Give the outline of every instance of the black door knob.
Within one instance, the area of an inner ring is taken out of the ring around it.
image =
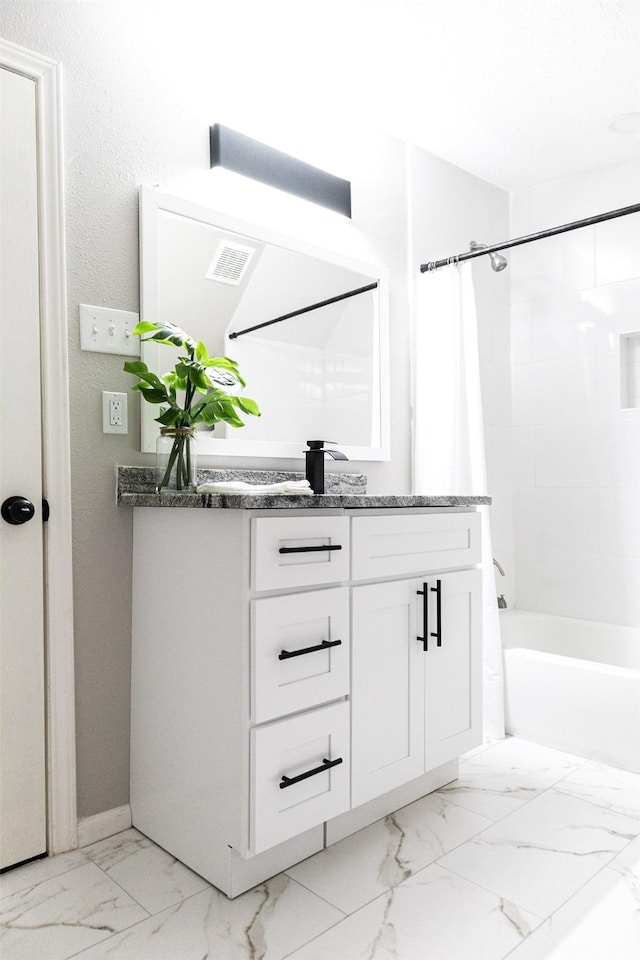
[[[33,503],[23,496],[12,496],[5,500],[0,508],[2,517],[8,523],[14,525],[20,525],[32,519],[35,513],[35,509]]]

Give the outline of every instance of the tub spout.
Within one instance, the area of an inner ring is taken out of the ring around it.
[[[507,603],[505,598],[504,595],[499,595],[497,599],[497,605],[499,609],[506,609],[507,607]]]

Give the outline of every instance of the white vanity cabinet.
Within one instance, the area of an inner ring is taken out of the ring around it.
[[[480,741],[480,594],[479,515],[472,510],[329,510],[167,509],[144,507],[134,510],[134,602],[132,660],[131,803],[133,825],[232,897],[323,847],[329,836],[343,835],[455,777],[450,761]],[[428,651],[420,640],[427,617]]]

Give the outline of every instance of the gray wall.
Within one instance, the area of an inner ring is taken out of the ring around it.
[[[263,3],[259,22],[246,23],[245,3],[229,4],[61,2],[1,2],[0,34],[7,39],[64,63],[65,154],[71,422],[79,817],[89,816],[127,802],[131,591],[131,513],[114,505],[115,465],[153,462],[139,451],[138,406],[132,394],[128,436],[104,436],[101,431],[101,390],[129,391],[132,379],[122,372],[123,358],[79,351],[78,302],[138,310],[138,186],[143,183],[193,197],[209,190],[208,126],[217,120],[268,141],[295,154],[295,136],[307,135],[308,150],[296,151],[313,164],[330,166],[329,148],[339,159],[334,171],[353,180],[353,223],[327,226],[322,240],[338,249],[385,264],[391,276],[392,460],[388,463],[357,465],[368,473],[371,492],[408,492],[410,483],[410,297],[407,161],[405,144],[375,132],[330,128],[331,105],[315,95],[300,114],[304,83],[298,69],[308,48],[308,23],[289,21],[285,28]],[[503,192],[445,164],[464,193],[451,192],[455,210],[440,208],[439,220],[465,225],[464,203],[478,191],[484,201],[473,207],[474,239],[492,239],[507,204]],[[316,241],[322,229],[311,213],[303,219],[283,198],[276,228]],[[438,242],[445,238],[425,220],[414,260],[450,254]],[[414,176],[423,178],[422,190],[438,206],[428,167],[414,161]],[[253,461],[235,464],[300,469],[303,461]],[[263,212],[250,216],[252,188],[248,183],[240,217],[256,220]],[[298,63],[286,70],[294,36],[299,38]],[[333,51],[323,48],[317,64],[330,64]],[[356,85],[349,93],[355,109],[360,92]],[[216,465],[234,465],[219,458]]]

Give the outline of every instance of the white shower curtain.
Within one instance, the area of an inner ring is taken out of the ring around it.
[[[467,263],[420,275],[417,282],[413,380],[414,436],[413,486],[415,493],[485,495],[487,491],[477,325],[471,265]],[[482,520],[483,629],[483,731],[485,737],[504,738],[503,670],[499,620],[493,571],[489,508],[483,505],[480,509]]]

